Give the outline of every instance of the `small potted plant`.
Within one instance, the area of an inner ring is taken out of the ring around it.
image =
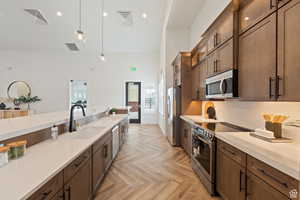
[[[115,108],[113,108],[110,110],[110,114],[115,115],[116,115],[117,111],[117,109]]]
[[[34,103],[41,101],[41,99],[37,96],[32,97],[30,96],[22,96],[18,98],[13,101],[18,102],[19,106],[21,104],[27,104],[28,106],[28,110],[30,110],[30,106],[33,102]]]

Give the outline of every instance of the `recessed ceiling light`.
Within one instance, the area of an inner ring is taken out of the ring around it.
[[[105,17],[109,15],[108,14],[107,12],[103,12],[103,16]]]
[[[148,16],[146,13],[143,13],[142,16],[145,20]]]
[[[60,17],[64,14],[61,13],[63,12],[57,11],[56,15]]]

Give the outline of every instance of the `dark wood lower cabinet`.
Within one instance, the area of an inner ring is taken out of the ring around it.
[[[290,199],[269,185],[259,178],[255,176],[255,175],[248,171],[247,180],[247,200],[288,200]]]
[[[224,142],[217,139],[217,150],[216,183],[216,187],[217,191],[224,200],[284,200],[297,199],[300,197],[293,191],[297,191],[299,187],[299,181],[254,158]],[[290,194],[295,194],[295,197],[291,197]],[[238,157],[242,157],[242,159],[237,159]]]
[[[246,188],[246,169],[230,157],[224,152],[223,152],[221,148],[217,148],[217,152],[216,183],[217,192],[221,195],[224,200],[245,200],[246,198],[245,192]],[[235,153],[233,151],[232,153],[233,157]]]
[[[72,178],[64,187],[65,193],[65,200],[88,200],[92,198],[91,185],[91,159],[89,159],[78,171]]]
[[[190,124],[182,120],[181,123],[182,121],[181,128],[181,145],[182,147],[188,155],[189,156],[191,156],[192,150],[192,140],[191,136],[192,138],[191,128]]]
[[[27,199],[30,200],[88,200],[92,199],[100,184],[112,163],[112,134],[110,130],[100,139],[94,143],[91,147],[86,150],[80,155],[64,169],[45,184],[36,192]],[[129,121],[125,120],[121,123],[124,127],[122,136],[120,137],[122,145],[128,131],[128,122]]]

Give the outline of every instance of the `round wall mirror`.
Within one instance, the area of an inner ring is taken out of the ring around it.
[[[31,89],[28,83],[27,83],[23,81],[15,81],[11,83],[8,88],[7,91],[8,98],[12,99],[16,99],[21,97],[23,96],[27,97],[31,95]]]

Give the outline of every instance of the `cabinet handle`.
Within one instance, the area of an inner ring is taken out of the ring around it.
[[[258,168],[256,169],[261,172],[263,175],[268,177],[276,182],[280,184],[286,188],[288,188],[288,184],[284,182],[283,182],[277,178],[267,173],[264,169]]]
[[[276,6],[273,5],[273,0],[270,0],[270,9],[272,9]]]
[[[68,193],[67,197],[68,195],[68,199],[66,200],[71,200],[71,186],[69,186],[67,190],[66,188],[66,192]]]
[[[223,147],[222,149],[227,152],[234,156],[236,156],[236,153],[232,151],[227,149],[228,148]]]
[[[82,159],[81,159],[76,163],[74,165],[75,167],[79,167],[84,161],[86,158],[87,160],[87,156],[83,156]]]
[[[103,149],[103,154],[104,158],[107,158],[108,152],[108,146],[106,144]]]
[[[216,72],[218,72],[218,60],[215,60],[216,65],[215,63],[216,67]]]
[[[215,48],[218,44],[218,33],[215,33]]]
[[[271,77],[269,77],[269,97],[271,100],[274,95],[272,93],[272,82],[275,80]]]
[[[47,198],[52,192],[52,190],[50,190],[50,191],[42,193],[42,197],[41,200],[43,200],[47,199]]]
[[[282,94],[280,94],[280,81],[284,80],[279,76],[276,76],[276,96],[277,100],[281,95],[282,97]]]
[[[240,177],[239,190],[240,192],[246,189],[244,185],[243,187],[244,184],[243,183],[243,178],[245,174],[244,173],[241,169],[240,172]]]
[[[257,168],[258,170],[259,171],[264,175],[279,183],[280,184],[285,187],[288,188],[288,184],[279,180],[279,179],[269,174],[264,170],[259,168]]]
[[[200,99],[200,91],[198,87],[196,90],[196,91],[197,96],[196,94],[197,97],[195,98]]]

